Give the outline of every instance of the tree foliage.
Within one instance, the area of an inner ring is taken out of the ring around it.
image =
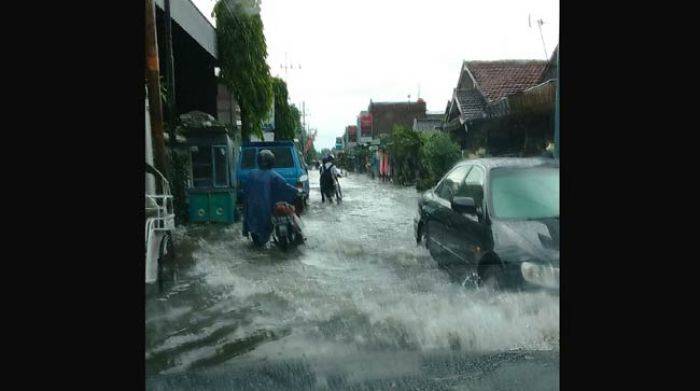
[[[218,0],[215,6],[213,13],[217,21],[217,35],[218,53],[220,65],[220,77],[228,89],[232,91],[241,109],[242,133],[243,138],[247,140],[251,134],[256,134],[262,137],[262,123],[269,110],[272,100],[272,83],[269,67],[266,61],[267,49],[260,12],[260,0]]]
[[[272,81],[272,87],[274,98],[275,133],[275,140],[292,140],[296,137],[297,124],[288,101],[289,99],[287,85],[282,79],[273,76]]]
[[[461,154],[459,146],[451,140],[448,134],[440,132],[431,135],[425,136],[423,140],[419,155],[421,164],[420,177],[416,187],[420,192],[434,186],[441,177],[461,158]]]
[[[393,160],[394,176],[398,183],[403,184],[408,184],[414,182],[419,162],[418,158],[421,145],[421,140],[418,134],[412,130],[400,125],[395,125],[390,136],[387,141],[387,146],[390,154]]]
[[[320,155],[313,144],[312,144],[310,149],[306,152],[306,156],[305,157],[307,164],[311,164],[311,163],[320,159]]]
[[[301,136],[302,133],[306,133],[302,126],[301,121],[301,113],[299,109],[293,104],[290,107],[291,121],[293,124],[295,130],[295,134],[300,140],[303,138],[305,143],[306,138]]]

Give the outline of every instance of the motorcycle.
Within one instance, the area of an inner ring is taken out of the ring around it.
[[[272,215],[273,231],[273,242],[283,251],[287,251],[290,246],[296,246],[304,244],[304,238],[299,225],[295,222],[296,208],[290,204],[285,202],[279,202],[274,206]]]
[[[335,197],[337,203],[340,204],[342,200],[342,193],[339,182],[336,178],[335,181],[325,185],[321,191],[322,199],[322,203],[325,203],[327,199],[331,203],[333,203],[333,198]]]

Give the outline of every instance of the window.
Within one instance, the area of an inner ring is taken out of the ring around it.
[[[228,161],[227,160],[226,146],[213,146],[212,149],[214,157],[213,161],[214,163],[214,187],[227,187],[229,184]]]
[[[242,150],[242,153],[241,168],[246,169],[248,169],[255,168],[256,164],[256,158],[257,152],[255,148],[250,148]]]
[[[482,206],[483,198],[483,186],[485,174],[484,170],[480,167],[474,166],[462,183],[456,195],[473,198],[478,209]]]
[[[555,218],[559,218],[559,168],[524,168],[522,169],[500,169],[494,170],[490,180],[491,200],[493,207],[493,214],[496,218],[505,219],[521,220]]]
[[[474,166],[465,179],[465,184],[474,184],[483,185],[484,176],[484,171],[481,167],[477,166]]]
[[[197,146],[192,148],[192,167],[193,187],[198,188],[207,187],[211,187],[212,183],[212,169],[211,148],[208,146]]]
[[[289,168],[294,167],[294,162],[292,153],[292,149],[289,147],[272,147],[268,149],[275,155],[275,162],[272,168]]]
[[[436,190],[436,194],[441,198],[447,200],[451,200],[452,196],[456,194],[460,184],[467,173],[472,166],[460,166],[455,168],[447,174]]]

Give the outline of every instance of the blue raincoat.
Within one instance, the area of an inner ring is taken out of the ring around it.
[[[251,233],[256,235],[261,243],[266,243],[269,239],[273,228],[271,220],[273,206],[278,202],[282,201],[293,203],[298,192],[296,188],[287,183],[281,175],[271,169],[265,170],[255,169],[250,174],[244,188],[245,199],[244,209],[243,234]]]

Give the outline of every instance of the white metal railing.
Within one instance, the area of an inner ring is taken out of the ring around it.
[[[158,175],[161,187],[161,194],[146,194],[146,205],[145,209],[147,214],[155,214],[147,218],[146,229],[146,241],[148,241],[148,234],[149,230],[158,231],[170,231],[174,229],[175,225],[175,219],[173,197],[170,191],[169,183],[165,177],[158,170],[151,166],[152,170]]]

